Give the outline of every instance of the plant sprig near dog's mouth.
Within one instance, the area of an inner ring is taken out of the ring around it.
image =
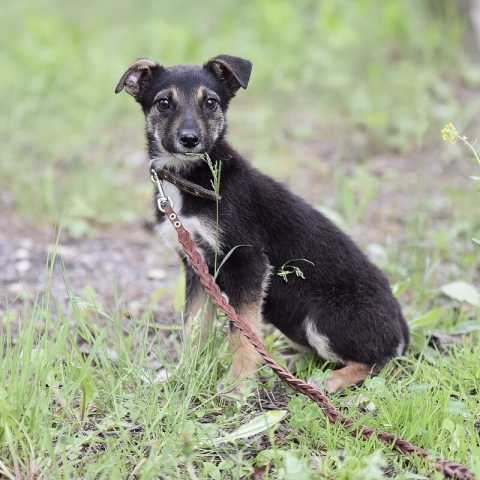
[[[288,277],[294,273],[297,277],[305,280],[306,278],[303,272],[299,267],[294,265],[290,265],[291,263],[301,261],[306,262],[314,266],[316,265],[309,260],[302,258],[297,259],[292,259],[287,261],[281,266],[276,275],[280,277],[287,283],[288,281]]]
[[[213,177],[211,181],[212,187],[216,195],[216,204],[215,239],[216,244],[215,247],[214,268],[215,276],[217,273],[217,267],[219,251],[219,205],[220,191],[221,169],[222,168],[221,161],[213,163],[208,153],[204,153],[203,157],[205,161],[208,165],[210,170]]]

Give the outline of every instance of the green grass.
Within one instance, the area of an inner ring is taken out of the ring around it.
[[[417,459],[405,460],[373,439],[367,442],[350,436],[343,428],[329,425],[322,413],[312,402],[287,390],[287,402],[285,419],[271,431],[225,443],[220,439],[260,414],[261,406],[253,397],[247,404],[232,403],[217,395],[216,386],[228,364],[223,341],[223,328],[218,328],[204,349],[196,342],[184,343],[176,328],[159,330],[148,314],[132,320],[126,330],[120,311],[106,312],[99,300],[89,297],[72,296],[68,315],[51,313],[54,309],[47,297],[39,301],[35,310],[18,325],[6,316],[2,329],[0,367],[0,472],[7,478],[127,478],[134,473],[140,478],[242,478],[253,473],[254,468],[266,467],[265,478],[293,478],[295,469],[301,467],[302,478],[321,478],[370,479],[383,478],[381,466],[394,471],[398,478],[432,478],[432,467]],[[390,431],[421,445],[436,454],[467,464],[480,474],[478,436],[479,342],[471,335],[446,355],[423,344],[389,366],[377,377],[344,396],[333,395],[334,402],[360,423]],[[473,315],[450,304],[432,321],[414,328],[414,337],[443,323],[455,326],[467,320],[474,321]],[[304,378],[324,375],[322,367],[311,355],[296,361],[297,374]],[[261,368],[259,392],[283,389],[267,368]],[[277,356],[285,342],[276,334],[271,334],[266,343]]]
[[[58,223],[68,235],[94,235],[109,225],[144,218],[150,205],[150,187],[141,158],[144,144],[141,113],[128,96],[114,96],[114,84],[132,59],[145,55],[165,63],[201,62],[218,53],[239,54],[254,60],[252,84],[233,101],[230,121],[232,143],[251,157],[261,169],[283,179],[299,178],[299,193],[307,195],[350,231],[362,226],[383,233],[378,262],[390,277],[412,330],[412,345],[408,353],[358,389],[333,397],[333,401],[356,421],[398,434],[441,456],[467,464],[480,477],[478,395],[480,379],[479,309],[439,294],[442,285],[459,280],[478,286],[480,268],[479,247],[471,239],[480,237],[478,186],[467,175],[479,175],[474,163],[459,187],[447,174],[470,160],[457,146],[440,145],[440,127],[447,121],[469,126],[477,113],[478,69],[470,64],[464,49],[465,23],[449,1],[384,0],[252,1],[102,2],[94,6],[51,0],[19,1],[3,5],[0,44],[2,103],[0,181],[2,192],[14,201],[7,214],[35,228]],[[91,289],[71,293],[67,309],[57,305],[47,286],[35,306],[0,316],[0,478],[104,478],[241,479],[262,471],[264,480],[344,479],[375,480],[389,474],[398,479],[436,478],[430,465],[414,458],[407,461],[373,439],[367,442],[352,437],[342,428],[329,425],[316,405],[284,388],[265,367],[260,369],[258,391],[243,405],[219,396],[217,386],[230,362],[224,340],[226,327],[223,321],[204,348],[193,337],[186,342],[179,326],[156,322],[150,312],[131,319],[125,318],[122,304],[112,308]],[[286,344],[277,333],[270,333],[265,342],[278,361],[290,364],[300,378],[323,377],[328,368],[310,355],[291,362],[282,353]],[[257,435],[224,443],[223,437],[255,419],[270,403],[287,414],[280,424]],[[397,230],[381,230],[374,213],[381,212],[385,186],[398,194],[388,201],[398,212]],[[450,335],[461,342],[441,352],[428,345],[432,331]],[[422,162],[441,162],[442,169],[420,169],[418,156],[405,165],[395,164],[422,147],[427,154]],[[390,158],[380,173],[370,162],[378,151]],[[342,155],[324,155],[318,146],[332,142]],[[182,294],[169,291],[179,309]],[[313,179],[305,193],[300,181]],[[410,179],[411,190],[396,189]],[[471,89],[468,103],[458,101]]]

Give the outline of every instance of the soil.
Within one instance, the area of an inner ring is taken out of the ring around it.
[[[129,313],[134,315],[151,306],[151,294],[172,287],[178,276],[179,265],[174,252],[165,249],[161,241],[149,228],[147,222],[125,223],[84,238],[73,238],[63,233],[57,240],[58,233],[51,227],[40,228],[25,223],[4,205],[6,213],[0,217],[0,314],[5,310],[18,311],[31,304],[47,289],[51,293],[51,297],[57,304],[66,305],[73,294],[80,294],[88,289],[108,307],[117,306],[128,309]],[[152,306],[154,313],[164,314],[171,319],[171,302],[165,301]]]

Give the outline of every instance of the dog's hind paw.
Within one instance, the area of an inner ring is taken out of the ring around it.
[[[354,362],[350,362],[345,367],[332,371],[329,377],[321,381],[315,379],[311,379],[307,382],[328,393],[335,393],[356,385],[362,382],[370,375],[372,368],[366,365]]]

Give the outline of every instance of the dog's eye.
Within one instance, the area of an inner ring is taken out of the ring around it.
[[[168,110],[170,107],[170,102],[168,98],[159,98],[156,103],[159,110],[164,111]]]
[[[218,102],[215,98],[211,97],[210,97],[206,99],[205,104],[208,109],[212,110],[216,108],[218,104]]]

